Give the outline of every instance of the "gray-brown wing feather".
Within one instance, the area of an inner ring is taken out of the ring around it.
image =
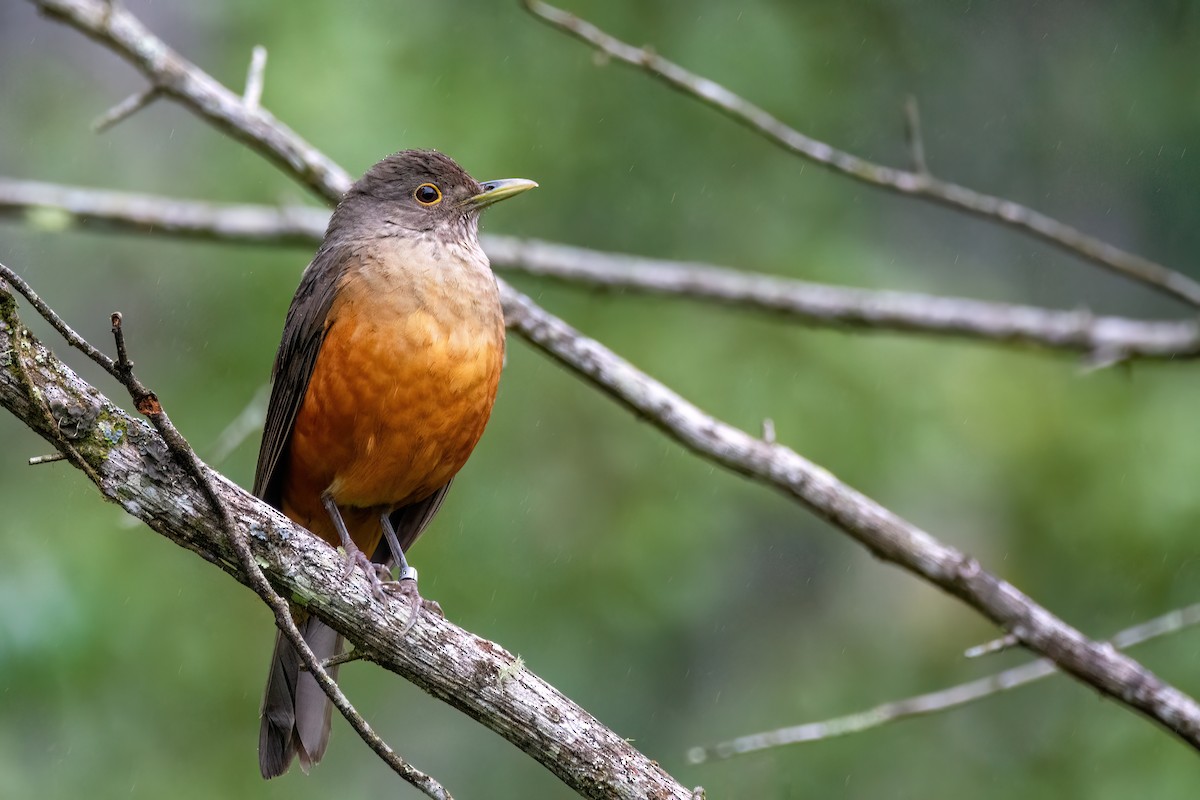
[[[281,503],[281,464],[290,441],[292,427],[304,398],[326,330],[326,323],[340,276],[355,257],[350,247],[325,244],[305,271],[290,307],[272,373],[273,383],[254,483],[254,493],[277,508]],[[297,755],[304,770],[321,758],[329,738],[330,706],[312,677],[299,669],[299,657],[289,643],[277,634],[261,715],[259,752],[260,768],[265,779],[282,774]],[[327,659],[341,650],[341,637],[317,618],[309,617],[300,628],[318,659]]]
[[[280,506],[283,462],[295,420],[305,395],[327,328],[327,319],[340,277],[358,257],[351,246],[326,244],[320,249],[304,273],[289,310],[273,371],[273,383],[254,483],[254,493],[272,505]],[[299,669],[299,658],[290,644],[277,635],[261,715],[259,752],[262,775],[268,778],[282,774],[297,755],[303,770],[320,759],[328,742],[331,706],[311,676]],[[396,510],[390,516],[403,549],[407,550],[436,515],[450,487],[449,482],[429,497]],[[341,651],[341,637],[320,620],[310,616],[303,626],[304,637],[320,660]],[[392,554],[383,540],[373,559],[392,565]]]
[[[292,428],[306,392],[326,330],[326,323],[340,277],[356,254],[350,247],[338,244],[324,244],[305,271],[288,312],[281,341],[272,372],[273,384],[264,427],[253,490],[255,495],[278,507],[280,502],[280,465],[290,440]]]

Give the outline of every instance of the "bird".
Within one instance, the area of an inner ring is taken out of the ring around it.
[[[478,443],[493,408],[504,359],[505,329],[497,282],[478,239],[479,217],[484,208],[538,186],[526,178],[478,182],[452,159],[436,150],[404,150],[381,159],[350,187],[334,210],[322,242],[303,275],[287,313],[272,372],[272,387],[254,481],[254,494],[321,539],[345,552],[348,578],[356,568],[363,571],[375,592],[396,591],[411,602],[410,625],[424,604],[405,553],[438,512],[454,478]],[[304,773],[322,758],[330,738],[331,705],[314,679],[302,669],[295,648],[277,632],[260,716],[259,763],[263,778],[279,777],[297,758]],[[343,638],[314,615],[293,605],[292,617],[318,660],[340,653]],[[391,580],[392,565],[399,566],[398,580]]]

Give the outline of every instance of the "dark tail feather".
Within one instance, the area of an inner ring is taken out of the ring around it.
[[[264,778],[270,779],[285,773],[296,756],[305,772],[323,756],[329,737],[332,707],[314,679],[299,667],[299,657],[278,632],[261,713],[259,751],[260,770]],[[450,487],[449,482],[427,498],[396,510],[390,517],[401,545],[406,551],[437,513]],[[328,659],[342,650],[343,638],[315,617],[309,617],[298,627],[318,659]],[[381,540],[372,559],[390,566],[396,562],[386,540]],[[336,667],[329,669],[330,676],[336,679],[337,671]]]
[[[322,690],[309,673],[300,669],[299,657],[290,644],[278,632],[261,712],[259,751],[260,770],[265,779],[275,778],[287,771],[293,758],[298,756],[301,768],[305,772],[322,757],[328,744],[332,707]],[[329,658],[342,650],[342,637],[315,617],[309,617],[298,627],[319,661]],[[336,679],[337,667],[329,668],[330,677]]]

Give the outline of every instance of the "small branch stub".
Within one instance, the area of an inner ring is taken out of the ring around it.
[[[117,352],[115,368],[119,378],[131,394],[138,412],[147,417],[161,415],[163,410],[157,396],[140,382],[133,373],[133,363],[129,360],[122,325],[122,316],[120,312],[113,312],[110,317],[112,331]]]
[[[267,49],[261,45],[257,45],[253,48],[243,98],[243,103],[247,110],[255,111],[259,110],[264,84],[265,69],[267,58]]]
[[[113,333],[117,350],[117,367],[125,371],[131,371],[133,365],[128,359],[127,352],[122,329],[122,316],[121,312],[113,312],[110,317],[111,331]]]
[[[969,658],[978,658],[987,655],[1003,652],[1016,646],[1020,643],[1017,637],[1012,634],[1006,635],[982,644],[971,647],[964,652],[964,657]]]
[[[926,176],[930,175],[926,160],[925,151],[921,128],[919,109],[915,96],[909,95],[904,103],[905,121],[905,131],[907,143],[910,151],[912,170],[917,174]]]

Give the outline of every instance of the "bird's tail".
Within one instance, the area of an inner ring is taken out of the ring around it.
[[[332,706],[314,678],[306,671],[301,670],[299,656],[289,642],[278,631],[261,712],[259,751],[260,770],[264,778],[269,779],[283,774],[289,767],[293,758],[298,756],[301,769],[305,772],[323,757],[329,738]],[[297,626],[318,660],[328,659],[342,650],[343,637],[314,616],[310,616]],[[330,677],[336,679],[337,667],[328,669]]]

